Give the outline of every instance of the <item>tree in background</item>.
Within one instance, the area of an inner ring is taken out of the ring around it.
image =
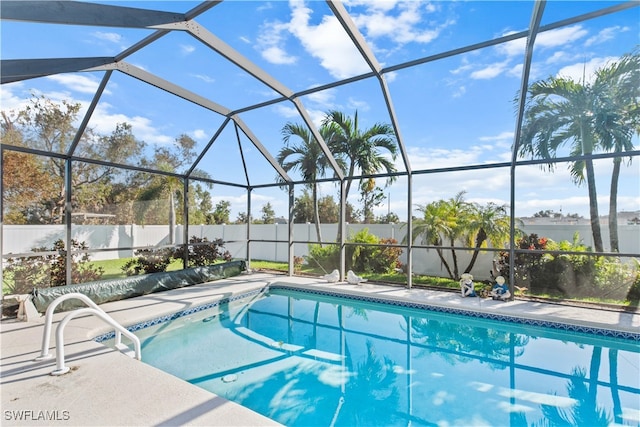
[[[634,150],[633,137],[640,135],[640,109],[637,102],[640,97],[640,56],[636,54],[623,56],[619,62],[610,64],[596,71],[596,81],[606,82],[601,89],[601,97],[600,101],[603,106],[598,113],[604,115],[599,122],[602,126],[597,129],[603,150],[609,152],[621,153]],[[615,157],[613,161],[614,165],[611,178],[609,212],[609,224],[610,244],[612,252],[619,252],[619,245],[617,211],[617,193],[622,157]],[[628,164],[630,164],[633,157],[629,157]]]
[[[362,183],[360,187],[361,193],[361,200],[363,207],[363,222],[367,224],[376,222],[373,211],[374,207],[380,206],[385,199],[385,196],[382,189],[375,185],[375,180],[371,178]]]
[[[339,207],[333,197],[328,195],[321,198],[318,202],[318,208],[320,219],[322,223],[327,223],[331,224],[339,222]],[[347,207],[347,213],[349,210],[347,205]]]
[[[3,151],[2,164],[4,224],[37,224],[48,223],[51,217],[50,206],[46,202],[51,194],[55,191],[55,187],[42,166],[42,160],[31,154],[11,151]]]
[[[310,223],[314,222],[316,214],[316,210],[314,206],[314,202],[311,196],[306,188],[303,190],[302,195],[294,199],[293,214],[293,219],[294,223]]]
[[[26,146],[47,151],[67,154],[70,149],[78,131],[73,125],[78,119],[80,104],[71,104],[63,100],[59,105],[42,96],[32,98],[29,105],[17,115]],[[73,152],[74,156],[116,163],[136,163],[144,147],[144,143],[135,139],[131,133],[131,127],[126,124],[117,124],[113,132],[107,136],[99,136],[90,128],[86,129],[79,138],[78,143]],[[92,208],[86,204],[104,200],[119,171],[113,166],[79,161],[74,161],[71,188],[72,207],[80,211]],[[60,224],[64,217],[65,203],[65,159],[52,157],[44,159],[44,167],[57,190],[52,195],[49,203],[53,206],[51,222]],[[85,186],[95,188],[91,194],[82,193]],[[98,191],[95,183],[101,183],[103,188]]]
[[[231,222],[229,218],[230,214],[230,202],[225,200],[221,200],[216,204],[213,212],[211,215],[211,223],[216,224],[227,224]]]
[[[604,252],[602,235],[599,220],[597,193],[593,160],[589,156],[600,150],[621,152],[632,149],[631,140],[633,134],[638,132],[638,55],[624,55],[619,62],[608,65],[596,71],[594,80],[590,82],[584,78],[578,82],[566,77],[553,77],[531,84],[528,89],[528,98],[518,151],[521,157],[553,159],[561,147],[569,144],[569,155],[577,157],[586,156],[586,158],[572,161],[569,168],[573,182],[579,185],[587,184],[592,232],[596,252]],[[617,196],[617,178],[621,157],[614,160],[611,199],[615,200]],[[613,225],[612,250],[617,249],[617,222]],[[610,208],[616,217],[617,204],[610,202]],[[553,172],[555,164],[549,163],[543,167]]]
[[[247,224],[252,218],[248,216],[246,212],[239,212],[234,223],[237,224]]]
[[[7,150],[2,153],[3,209],[4,224],[36,224],[45,222],[44,214],[46,207],[42,202],[55,190],[43,166],[43,160],[35,155]],[[15,123],[6,113],[2,112],[2,121],[0,125],[0,139],[4,145],[24,146],[22,135]]]
[[[397,224],[401,221],[400,220],[399,216],[393,212],[389,212],[389,213],[379,216],[376,218],[375,222],[381,224],[390,224],[392,223]]]
[[[484,206],[473,204],[471,207],[470,216],[466,224],[466,235],[467,244],[473,245],[474,249],[472,257],[468,265],[463,271],[470,272],[475,264],[476,261],[482,247],[487,247],[488,243],[492,244],[494,248],[503,247],[509,242],[510,236],[510,217],[507,213],[509,208],[505,205],[498,205],[491,202]]]
[[[305,186],[311,190],[313,219],[316,229],[318,240],[322,241],[321,235],[320,220],[318,209],[318,185],[317,180],[324,177],[330,165],[318,142],[306,126],[290,123],[286,123],[282,130],[283,140],[285,145],[279,152],[276,159],[285,171],[299,171],[303,179],[306,183]],[[324,125],[320,127],[319,132],[323,139],[328,139],[330,128]],[[281,181],[281,176],[276,178]]]
[[[457,253],[454,248],[456,241],[465,238],[472,211],[472,205],[464,200],[464,190],[451,199],[435,201],[423,206],[419,206],[418,210],[422,213],[422,218],[414,220],[413,229],[413,244],[419,237],[422,245],[434,246],[438,255],[450,278],[455,280],[460,277],[458,265]],[[446,242],[451,248],[452,266],[444,256],[444,248]]]
[[[354,177],[357,168],[362,175],[372,175],[383,171],[390,173],[397,171],[393,163],[398,153],[395,133],[390,124],[377,123],[367,129],[359,129],[358,111],[356,111],[353,118],[347,116],[341,112],[334,110],[328,112],[322,124],[331,128],[329,143],[329,147],[336,157],[340,158],[342,163],[347,167],[347,177]],[[345,199],[349,197],[352,180],[347,180],[345,187]],[[393,178],[388,178],[387,183],[393,182]],[[361,178],[360,185],[366,180]]]
[[[414,220],[413,233],[414,242],[420,238],[422,245],[434,246],[437,253],[450,278],[456,280],[460,278],[460,271],[458,267],[458,259],[455,248],[456,242],[468,245],[473,248],[473,254],[468,265],[462,272],[470,272],[474,266],[481,249],[491,243],[494,248],[504,248],[510,237],[510,218],[507,214],[507,206],[490,203],[483,206],[476,203],[466,202],[465,197],[466,192],[462,191],[449,200],[439,200],[417,208],[424,216]],[[450,247],[452,265],[444,255],[445,243]]]
[[[270,202],[268,202],[261,208],[261,212],[262,214],[261,219],[259,223],[264,224],[274,224],[275,222],[275,212]],[[258,223],[257,220],[256,223]]]

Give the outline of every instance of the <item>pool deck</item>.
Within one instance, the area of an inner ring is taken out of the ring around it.
[[[44,325],[43,318],[28,322],[14,320],[2,321],[0,332],[1,348],[0,371],[2,426],[24,425],[97,426],[162,426],[183,425],[206,426],[266,426],[279,424],[263,416],[93,341],[94,337],[113,330],[95,316],[74,318],[65,329],[65,347],[66,364],[72,371],[60,376],[49,375],[55,368],[55,358],[43,361],[33,361],[40,355]],[[640,313],[622,312],[518,300],[509,303],[477,298],[462,298],[456,293],[369,284],[327,283],[320,279],[253,273],[205,284],[104,304],[100,307],[122,324],[126,326],[264,287],[270,283],[284,283],[309,288],[427,304],[433,306],[483,312],[636,333],[640,332]],[[55,328],[67,312],[54,315],[50,350],[55,356]]]

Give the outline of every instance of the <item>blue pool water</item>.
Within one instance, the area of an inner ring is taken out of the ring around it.
[[[606,337],[405,307],[400,307],[284,289],[272,289],[266,293],[253,295],[244,300],[226,303],[136,332],[141,337],[143,362],[147,363],[289,426],[340,426],[473,425],[496,426],[569,425],[586,426],[609,425],[640,425],[640,349],[637,341]]]

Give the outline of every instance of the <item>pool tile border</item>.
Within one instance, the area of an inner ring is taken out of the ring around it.
[[[188,316],[199,312],[238,300],[250,297],[266,291],[267,287],[264,288],[246,292],[244,293],[223,298],[219,300],[176,312],[171,314],[162,316],[148,320],[126,327],[130,332],[134,332],[170,321],[186,316]],[[100,343],[115,338],[115,330],[107,333],[96,336],[93,340]]]
[[[583,333],[598,336],[622,339],[640,342],[640,332],[613,330],[604,328],[545,320],[518,317],[504,314],[489,313],[480,311],[440,306],[418,302],[405,301],[397,299],[379,298],[349,293],[341,293],[276,283],[258,289],[227,297],[219,300],[141,322],[132,325],[126,328],[132,332],[154,326],[234,301],[254,296],[263,293],[269,289],[283,289],[324,296],[341,297],[352,300],[385,304],[400,307],[427,310],[440,313],[460,315],[483,319],[500,321],[523,325],[542,327],[563,331]],[[93,338],[97,342],[102,342],[115,338],[115,330]]]
[[[417,309],[422,309],[440,313],[461,315],[490,320],[502,321],[522,325],[536,326],[565,331],[576,332],[608,337],[618,338],[640,342],[640,333],[628,331],[619,331],[589,326],[566,323],[544,320],[524,318],[503,314],[488,313],[486,312],[433,305],[424,303],[405,301],[396,299],[380,298],[373,297],[348,293],[339,293],[321,290],[295,287],[280,284],[276,286],[271,286],[275,289],[287,289],[325,296],[337,296],[359,301],[379,303],[401,307]]]

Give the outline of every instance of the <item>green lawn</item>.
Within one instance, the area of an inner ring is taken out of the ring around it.
[[[91,261],[92,264],[96,266],[104,268],[104,273],[101,279],[107,279],[122,278],[127,277],[122,269],[122,267],[132,258],[124,258],[120,259],[116,259],[97,261]],[[182,269],[182,260],[175,260],[168,266],[167,271],[173,271]]]

